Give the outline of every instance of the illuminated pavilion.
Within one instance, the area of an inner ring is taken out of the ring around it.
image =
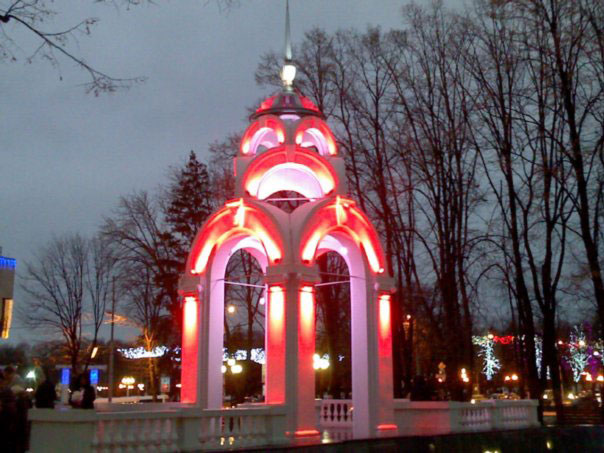
[[[351,313],[352,391],[354,411],[354,437],[370,437],[396,433],[393,411],[391,323],[391,305],[392,279],[387,274],[384,254],[377,232],[370,221],[348,194],[343,159],[339,155],[335,138],[323,115],[311,101],[295,91],[292,85],[296,70],[291,61],[291,47],[287,38],[285,61],[281,74],[283,89],[277,94],[265,100],[251,117],[251,122],[243,136],[234,165],[236,183],[234,197],[210,217],[196,235],[180,283],[180,292],[184,299],[183,322],[181,401],[206,409],[222,408],[222,373],[224,317],[225,269],[230,256],[241,248],[255,257],[263,271],[267,294],[265,337],[266,361],[265,405],[284,405],[286,413],[286,433],[291,437],[317,435],[313,357],[315,350],[315,283],[320,282],[316,258],[329,251],[339,253],[347,263],[350,275]],[[265,200],[280,191],[294,192],[308,201],[289,213]],[[289,17],[285,32],[289,38]]]

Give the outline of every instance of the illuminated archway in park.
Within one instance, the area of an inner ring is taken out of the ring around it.
[[[284,90],[265,101],[251,117],[251,123],[243,136],[235,163],[235,197],[212,215],[196,235],[179,287],[184,303],[181,400],[205,408],[222,408],[222,357],[225,269],[229,257],[237,250],[244,249],[253,255],[261,265],[267,290],[266,323],[266,404],[283,405],[286,412],[286,433],[291,436],[318,435],[316,424],[313,357],[315,350],[315,284],[320,281],[316,258],[327,251],[335,251],[345,259],[350,271],[354,436],[369,437],[395,430],[393,415],[391,308],[392,279],[387,275],[384,253],[376,231],[367,217],[348,195],[343,160],[338,154],[335,138],[321,113],[311,101],[294,91],[292,84],[295,69],[287,59],[282,74]],[[271,203],[270,196],[281,191],[296,192],[309,201],[288,213]]]

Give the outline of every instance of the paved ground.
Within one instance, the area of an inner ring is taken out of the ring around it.
[[[330,444],[280,448],[264,448],[260,450],[247,450],[256,452],[265,451],[272,453],[289,451],[315,453],[367,453],[371,452],[384,453],[398,452],[455,453],[548,453],[552,452],[589,453],[604,452],[604,425],[581,426],[549,427],[530,429],[468,434],[460,434],[441,436],[411,437],[349,441]]]

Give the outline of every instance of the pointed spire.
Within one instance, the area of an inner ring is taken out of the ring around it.
[[[289,0],[286,0],[286,13],[285,36],[285,47],[284,60],[287,64],[292,61],[292,49],[291,45],[290,26],[289,2]]]
[[[291,44],[290,27],[289,4],[289,0],[286,0],[286,13],[285,36],[285,41],[284,64],[281,71],[281,79],[286,91],[292,91],[293,80],[294,80],[296,73],[296,69],[293,64],[292,55],[292,48]]]

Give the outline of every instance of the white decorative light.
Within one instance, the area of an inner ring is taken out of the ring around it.
[[[285,64],[282,69],[281,73],[281,77],[283,84],[287,87],[291,87],[295,78],[296,74],[296,68],[294,65],[290,64]]]
[[[481,336],[473,336],[473,343],[479,346],[478,356],[483,358],[484,362],[482,371],[489,382],[501,367],[500,361],[496,357],[494,351],[494,336],[490,333],[489,335],[480,337]]]
[[[320,355],[316,353],[314,354],[313,355],[313,368],[316,370],[325,370],[330,367],[330,362],[328,354],[324,354],[323,356],[318,356]]]
[[[142,347],[132,348],[121,348],[117,349],[125,358],[130,359],[153,358],[160,357],[164,355],[168,352],[169,348],[165,346],[157,346],[150,351],[144,350],[146,349]]]
[[[571,330],[569,345],[570,361],[570,365],[573,372],[573,378],[575,382],[579,382],[581,376],[589,361],[589,356],[586,347],[586,339],[585,334],[581,328],[576,326]]]

